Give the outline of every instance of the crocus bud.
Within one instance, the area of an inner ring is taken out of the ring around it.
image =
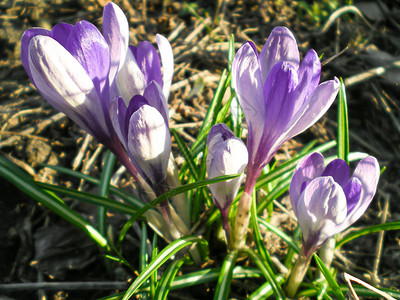
[[[209,178],[212,178],[224,175],[243,173],[247,165],[248,159],[248,154],[246,146],[239,138],[235,137],[229,128],[224,124],[216,124],[211,129],[208,135],[207,144],[208,148],[207,161],[207,170]],[[209,185],[215,205],[221,210],[222,216],[227,218],[228,211],[231,204],[238,191],[238,190],[243,179],[243,174],[236,178]]]
[[[379,166],[377,161],[374,157],[369,156],[360,161],[355,170],[352,177],[349,178],[350,170],[346,162],[340,159],[335,159],[324,168],[324,159],[322,155],[316,152],[307,156],[300,162],[296,168],[291,182],[290,191],[291,202],[303,234],[303,246],[305,255],[309,256],[329,238],[344,230],[358,220],[366,210],[372,200],[375,193],[379,177]]]

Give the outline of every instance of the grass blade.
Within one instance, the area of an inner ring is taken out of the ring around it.
[[[337,132],[337,148],[338,158],[345,160],[348,165],[350,160],[348,159],[349,151],[349,136],[348,117],[347,102],[346,95],[345,86],[342,79],[340,79],[340,86],[338,102],[338,110],[337,121],[338,125]]]
[[[234,251],[229,252],[225,258],[222,266],[220,272],[216,289],[214,296],[214,300],[221,300],[228,299],[233,273],[233,269],[235,266],[238,255],[238,251],[236,250],[232,250]]]
[[[318,267],[321,271],[335,295],[336,299],[342,300],[346,300],[339,286],[336,281],[332,276],[329,270],[325,265],[321,259],[314,253],[313,256],[316,263]]]
[[[191,244],[196,243],[207,243],[206,241],[200,238],[192,236],[186,236],[174,241],[165,248],[151,261],[146,269],[142,272],[139,275],[126,292],[122,300],[128,300],[148,278],[155,271],[176,253],[185,247]]]
[[[168,293],[169,293],[171,284],[175,278],[176,275],[181,267],[185,262],[186,261],[186,257],[185,257],[178,260],[174,260],[168,267],[166,271],[164,273],[159,283],[157,290],[153,299],[158,299],[163,300],[167,299]]]

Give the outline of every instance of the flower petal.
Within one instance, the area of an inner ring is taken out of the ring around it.
[[[168,40],[163,36],[157,33],[156,40],[160,54],[162,63],[163,85],[162,85],[165,98],[168,102],[168,98],[170,91],[171,83],[173,78],[174,68],[174,60],[172,48]]]
[[[301,194],[309,183],[310,182],[321,175],[324,169],[324,158],[319,152],[315,152],[304,157],[297,166],[295,170],[291,181],[289,193],[293,210],[297,215],[297,204]]]
[[[154,80],[161,86],[163,85],[161,70],[161,66],[159,56],[156,50],[152,44],[148,41],[144,41],[139,43],[139,45],[136,49],[136,51],[133,51],[134,54],[139,67],[144,75],[146,83],[147,84]]]
[[[86,72],[92,80],[100,96],[103,92],[103,89],[106,84],[110,67],[110,50],[104,38],[94,25],[86,21],[79,21],[74,27],[69,36],[66,48],[78,62],[82,65]],[[109,98],[107,94],[105,98]]]
[[[127,108],[124,101],[122,97],[115,97],[112,101],[110,105],[110,116],[113,127],[119,138],[119,139],[124,146],[126,149],[127,147],[127,129],[128,131],[126,119],[127,117]]]
[[[294,36],[288,28],[284,27],[276,27],[271,33],[266,42],[260,54],[259,58],[259,62],[261,67],[262,76],[262,80],[264,83],[270,71],[275,64],[281,61],[286,61],[289,63],[297,70],[299,65],[300,59],[297,43]]]
[[[362,188],[360,196],[358,202],[354,205],[352,202],[352,210],[351,210],[342,224],[340,224],[340,231],[344,230],[358,220],[364,213],[370,204],[375,194],[379,178],[380,172],[379,165],[375,157],[369,156],[359,162],[353,174],[352,178],[357,178],[361,182]]]
[[[359,201],[362,189],[362,185],[359,179],[355,177],[352,177],[347,183],[344,187],[343,189],[346,196],[347,202],[347,214],[350,214],[353,210]]]
[[[335,159],[327,165],[321,176],[331,176],[340,186],[344,187],[348,181],[349,180],[350,170],[349,166],[347,164],[344,160],[340,159]]]
[[[128,143],[128,150],[135,163],[139,168],[144,176],[154,185],[156,185],[165,179],[171,148],[171,140],[169,130],[160,112],[154,107],[145,104],[138,108],[132,115],[129,122]]]
[[[21,40],[21,61],[24,68],[27,74],[34,85],[35,85],[35,83],[32,77],[29,65],[29,57],[28,59],[29,51],[29,46],[30,42],[33,37],[38,35],[49,36],[51,35],[51,32],[42,28],[33,28],[26,30],[23,34]]]
[[[110,2],[104,7],[103,16],[103,36],[109,47],[111,60],[110,64],[110,68],[109,79],[113,83],[116,73],[122,66],[125,61],[125,57],[128,49],[129,39],[129,27],[128,22],[122,10],[115,3]]]
[[[55,39],[57,41],[64,47],[66,47],[68,40],[69,35],[73,29],[74,27],[73,25],[65,23],[59,23],[52,28],[51,33],[51,37]]]
[[[136,60],[132,51],[132,47],[129,47],[126,57],[125,62],[118,73],[117,76],[116,82],[119,95],[122,96],[127,106],[134,95],[143,95],[145,89],[147,84],[145,80],[145,77]]]
[[[52,38],[47,36],[36,36],[31,39],[29,46],[29,68],[36,86],[39,91],[48,102],[58,110],[63,112],[81,127],[87,131],[100,141],[104,142],[110,135],[107,128],[103,111],[92,81],[79,63],[68,51]]]
[[[154,81],[152,81],[146,88],[143,95],[146,99],[149,105],[156,108],[161,114],[163,117],[166,123],[167,125],[169,120],[169,115],[168,117],[169,111],[168,106],[162,90],[158,83]]]

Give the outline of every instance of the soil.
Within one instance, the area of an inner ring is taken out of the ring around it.
[[[335,19],[333,12],[351,1],[274,1],[270,0],[220,1],[131,1],[115,1],[129,17],[131,44],[144,40],[155,41],[155,34],[159,33],[169,38],[174,49],[175,73],[170,101],[172,124],[193,124],[183,129],[185,141],[189,144],[194,140],[216,88],[222,70],[227,66],[227,48],[229,37],[232,33],[238,45],[252,39],[260,50],[273,27],[288,26],[297,38],[302,56],[312,47],[322,55],[323,67],[322,82],[335,76],[343,78],[347,86],[350,132],[350,150],[354,152],[366,152],[377,157],[381,166],[386,168],[380,179],[378,192],[371,206],[356,226],[369,225],[400,220],[399,185],[400,125],[399,118],[400,70],[392,65],[400,58],[400,3],[392,1],[354,1],[355,6],[344,8]],[[20,38],[25,29],[40,26],[48,29],[60,22],[75,23],[83,18],[100,27],[104,0],[27,0],[0,0],[0,152],[38,180],[88,190],[90,186],[45,168],[43,164],[55,164],[78,170],[98,177],[104,150],[68,119],[47,104],[29,81],[20,61]],[[22,193],[5,180],[1,178],[0,241],[0,283],[103,281],[125,281],[130,275],[121,268],[107,269],[100,252],[93,244],[70,225]],[[345,271],[376,286],[400,288],[400,232],[388,230],[381,240],[377,233],[357,239],[342,248],[336,264],[340,272]],[[307,142],[316,138],[322,143],[336,138],[336,103],[328,113],[310,130],[286,144],[276,156],[278,160],[295,153]],[[116,290],[42,291],[17,290],[13,291],[0,289],[0,299],[29,299],[44,297],[56,299],[93,299],[112,294]],[[202,287],[172,293],[169,299],[211,299],[214,286],[210,285],[206,290]],[[254,290],[258,287],[256,282],[245,287],[240,283],[234,283],[233,297],[244,300],[247,289]],[[71,201],[75,208],[89,218],[94,215],[94,208]],[[138,237],[130,233],[133,263],[138,249]],[[384,66],[384,73],[368,78],[368,70]],[[281,245],[269,248],[278,256]],[[113,221],[118,228],[122,221],[117,215]],[[121,185],[129,185],[129,178],[124,178]],[[58,240],[60,235],[69,239]]]

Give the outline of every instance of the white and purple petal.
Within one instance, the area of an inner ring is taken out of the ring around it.
[[[169,94],[174,72],[174,60],[172,48],[168,40],[163,36],[157,33],[156,40],[161,58],[163,71],[162,72],[163,83],[162,87],[163,91],[166,101],[168,101]]]

